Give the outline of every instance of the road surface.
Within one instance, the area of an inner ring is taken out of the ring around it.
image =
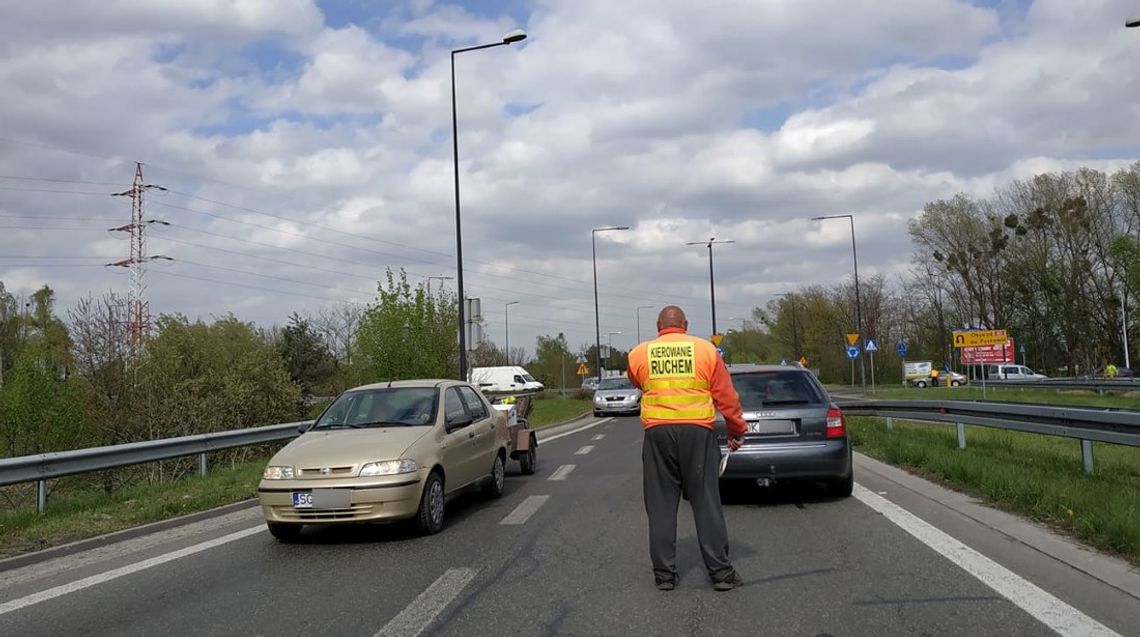
[[[678,536],[680,584],[674,592],[656,591],[649,566],[640,474],[641,429],[637,418],[605,418],[545,435],[536,476],[509,474],[504,498],[490,501],[475,493],[450,502],[448,527],[439,535],[423,538],[400,526],[307,529],[300,544],[278,544],[266,531],[256,508],[0,572],[0,635],[480,635],[1002,635],[1140,635],[1140,576],[1122,565],[866,458],[857,458],[855,497],[832,501],[815,487],[733,488],[724,492],[732,558],[747,584],[733,592],[715,593],[704,576],[688,506],[683,501]]]

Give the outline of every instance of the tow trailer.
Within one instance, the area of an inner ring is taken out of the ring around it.
[[[528,475],[534,474],[537,467],[537,438],[535,432],[529,425],[529,417],[533,409],[536,393],[499,393],[483,392],[491,402],[493,407],[506,415],[509,433],[508,440],[508,457],[519,462],[521,473]]]

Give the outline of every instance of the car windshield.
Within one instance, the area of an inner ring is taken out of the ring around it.
[[[778,371],[732,375],[733,384],[739,395],[742,405],[745,409],[776,405],[811,404],[824,402],[824,397],[805,372]]]
[[[632,385],[628,379],[629,378],[609,378],[607,379],[603,379],[598,387],[599,390],[631,389]]]
[[[535,378],[531,375],[528,373],[524,374],[523,375],[523,380],[529,383],[537,382]]]
[[[356,428],[386,426],[426,426],[435,423],[439,391],[432,387],[400,387],[359,390],[344,393],[322,414],[315,425],[315,429]]]

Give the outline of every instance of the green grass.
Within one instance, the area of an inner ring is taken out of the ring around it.
[[[1134,409],[1140,407],[1140,396],[1113,394],[1098,395],[1094,392],[1082,390],[1029,390],[986,387],[984,400],[988,401],[1083,406],[1129,408]],[[979,384],[975,386],[924,388],[903,388],[879,389],[873,393],[869,391],[864,395],[868,398],[903,400],[983,400],[983,393]]]
[[[1078,440],[972,427],[967,427],[967,449],[958,449],[954,427],[895,421],[895,430],[887,430],[880,418],[851,417],[849,426],[857,450],[888,463],[905,468],[981,498],[991,504],[1050,525],[1102,549],[1120,555],[1140,566],[1140,448],[1097,443],[1094,450],[1096,475],[1088,476],[1082,470]]]
[[[563,398],[554,398],[536,400],[529,419],[530,426],[537,429],[581,416],[591,411],[592,407],[591,398]]]
[[[258,460],[230,467],[212,470],[205,478],[193,475],[171,483],[121,488],[108,495],[99,490],[50,499],[45,514],[39,515],[32,507],[0,512],[0,557],[8,557],[220,506],[254,497],[266,460]]]

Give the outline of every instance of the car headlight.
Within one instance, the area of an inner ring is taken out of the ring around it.
[[[293,466],[267,466],[263,473],[263,479],[268,480],[285,480],[294,479],[295,475]]]
[[[360,477],[393,475],[407,473],[412,473],[418,470],[417,464],[414,460],[408,459],[400,459],[368,463],[362,466],[359,475]]]

